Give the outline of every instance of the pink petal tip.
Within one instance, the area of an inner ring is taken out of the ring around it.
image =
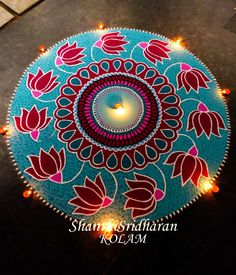
[[[64,64],[64,63],[60,57],[57,57],[55,62],[57,66],[61,66],[60,65]]]
[[[148,45],[148,43],[146,42],[140,42],[138,45],[143,49],[145,49]]]
[[[199,103],[198,108],[198,109],[200,112],[204,112],[208,111],[208,109],[206,105],[202,103]]]
[[[159,201],[163,199],[165,195],[165,193],[160,189],[156,189],[155,192],[154,196],[156,201]]]
[[[36,141],[38,141],[39,133],[39,131],[37,130],[33,131],[30,133],[31,138],[35,140]]]
[[[102,45],[102,41],[100,40],[98,40],[95,44],[96,47],[101,48]]]
[[[61,183],[62,181],[62,172],[61,171],[57,173],[49,178],[50,180],[56,183]]]
[[[38,98],[41,96],[42,96],[42,92],[34,90],[32,92],[33,97]]]
[[[194,146],[193,146],[189,149],[188,153],[193,156],[197,156],[198,155],[198,151],[196,147]]]
[[[102,207],[103,208],[108,207],[112,202],[113,200],[111,198],[107,197],[106,196],[103,202]]]
[[[183,71],[187,71],[191,69],[192,67],[189,65],[185,63],[181,63],[181,70]]]

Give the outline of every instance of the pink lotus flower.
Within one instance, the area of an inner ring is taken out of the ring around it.
[[[34,97],[37,98],[43,95],[44,94],[51,92],[59,83],[60,82],[56,82],[56,78],[57,80],[58,76],[52,76],[52,71],[45,73],[39,68],[37,73],[35,75],[31,73],[28,74],[27,85],[31,92]]]
[[[40,149],[40,152],[39,156],[32,155],[28,157],[30,161],[31,165],[32,166],[28,168],[24,171],[28,174],[39,181],[50,180],[57,183],[62,183],[63,180],[62,171],[64,169],[65,163],[65,151],[66,150],[62,149],[58,152],[55,150],[53,146],[52,146],[47,154],[43,149]]]
[[[94,182],[90,180],[90,179],[86,177],[84,182],[84,186],[73,186],[74,189],[77,196],[69,201],[69,204],[71,204],[77,207],[73,213],[76,214],[80,214],[88,216],[92,215],[98,212],[100,209],[108,207],[113,201],[112,199],[107,196],[106,195],[106,189],[103,181],[100,174],[99,173],[96,177]]]
[[[199,104],[196,111],[191,112],[188,118],[188,122],[187,129],[189,131],[193,129],[198,137],[205,133],[208,139],[210,138],[211,134],[213,134],[216,136],[221,137],[220,132],[219,134],[219,129],[226,129],[225,125],[222,118],[221,117],[217,112],[211,111],[207,108],[207,106],[202,103],[199,103]]]
[[[172,178],[174,178],[178,176],[181,176],[182,186],[183,186],[190,180],[197,188],[199,181],[200,177],[202,176],[207,178],[209,175],[207,163],[203,159],[198,157],[198,151],[197,149],[195,146],[191,147],[187,153],[186,152],[178,151],[171,154],[166,161],[165,164],[170,165],[174,165],[173,173],[172,174]]]
[[[151,62],[156,65],[158,61],[163,62],[163,59],[168,59],[170,58],[168,54],[167,53],[171,51],[167,46],[168,46],[168,43],[163,41],[154,39],[155,40],[151,40],[148,42],[140,42],[138,45],[144,50],[143,53],[146,58]]]
[[[130,42],[124,41],[125,36],[120,35],[119,36],[120,32],[112,32],[114,33],[109,33],[102,36],[100,40],[98,40],[95,44],[95,46],[102,49],[105,53],[115,55],[120,54],[121,51],[125,51],[124,47],[122,46]]]
[[[191,89],[192,89],[197,92],[198,92],[199,88],[204,88],[208,89],[209,88],[207,84],[207,82],[211,82],[211,80],[201,71],[199,69],[193,68],[189,65],[185,63],[181,63],[181,70],[178,74],[177,77],[178,89],[182,88],[183,86],[186,91],[186,93],[189,93]]]
[[[47,108],[41,109],[43,110],[38,111],[36,106],[34,105],[31,109],[30,111],[23,109],[21,111],[21,115],[19,116],[14,116],[15,125],[18,131],[22,133],[29,133],[32,139],[36,140],[37,142],[39,135],[39,131],[47,127],[47,126],[52,119],[53,118],[47,117]]]
[[[77,43],[75,42],[71,45],[67,42],[59,48],[57,52],[57,57],[55,63],[59,66],[64,64],[69,66],[73,65],[77,65],[83,63],[81,60],[85,55],[81,53],[83,52],[85,48],[81,47],[77,47]]]
[[[161,189],[157,188],[157,186],[156,181],[149,177],[136,173],[134,173],[134,175],[135,179],[133,180],[126,179],[126,182],[130,189],[130,190],[124,193],[123,195],[128,198],[125,204],[124,209],[129,209],[133,210],[131,215],[133,219],[148,215],[154,211],[156,207],[156,203],[164,198],[165,194]]]

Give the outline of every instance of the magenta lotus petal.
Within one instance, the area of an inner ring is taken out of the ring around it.
[[[158,61],[162,63],[164,59],[168,59],[170,58],[168,54],[167,53],[171,51],[168,47],[168,44],[169,43],[158,40],[151,40],[147,43],[148,42],[140,42],[138,45],[143,49],[143,53],[146,58],[151,62],[156,65]]]
[[[50,180],[57,183],[61,183],[62,181],[62,172],[61,171],[59,172],[58,173],[54,175],[49,178]]]
[[[198,187],[199,181],[201,177],[202,176],[207,178],[209,175],[207,163],[202,158],[198,157],[198,151],[197,149],[194,145],[193,148],[192,146],[186,154],[186,152],[178,151],[173,153],[169,156],[165,162],[165,164],[169,165],[173,165],[174,167],[172,174],[172,178],[174,178],[178,176],[181,176],[182,185],[184,186],[188,181],[192,182],[194,186]]]
[[[181,63],[181,71],[186,71],[191,70],[192,67],[189,65],[185,63]]]
[[[38,98],[43,95],[43,93],[39,91],[31,91],[31,92],[33,96],[33,97]]]
[[[199,88],[203,88],[207,89],[209,88],[207,84],[209,82],[211,82],[211,80],[201,71],[195,68],[192,68],[189,64],[183,63],[181,63],[180,67],[181,71],[177,74],[176,80],[178,85],[178,89],[181,89],[182,87],[185,89],[186,93],[188,93],[192,90],[193,90],[198,93],[199,89]]]
[[[204,133],[208,139],[209,139],[212,134],[218,137],[221,137],[219,130],[222,129],[226,129],[226,127],[222,118],[217,112],[211,111],[209,110],[205,104],[201,103],[200,103],[195,111],[191,112],[188,118],[187,130],[190,131],[190,130],[194,130],[197,137],[199,137]]]
[[[189,154],[193,156],[197,156],[198,154],[198,150],[196,146],[192,146],[194,147],[191,147],[188,151]]]
[[[68,203],[73,205],[77,207],[74,211],[73,213],[75,214],[88,215],[86,216],[92,215],[96,213],[101,209],[109,206],[113,201],[110,197],[106,196],[106,189],[104,183],[100,174],[96,175],[95,182],[91,181],[87,176],[84,182],[84,186],[73,186],[75,192],[77,196],[69,201]]]
[[[124,45],[129,43],[129,42],[124,40],[125,38],[125,36],[120,35],[120,32],[112,32],[114,33],[109,33],[102,36],[100,40],[98,40],[95,44],[95,46],[102,49],[105,53],[113,55],[117,55],[121,53],[119,52],[125,51],[124,47],[123,47]]]
[[[102,205],[102,208],[108,207],[113,201],[111,198],[107,197],[105,197]]]
[[[81,53],[85,50],[85,48],[77,46],[77,42],[75,42],[71,45],[67,42],[59,48],[57,52],[57,56],[55,62],[57,66],[60,66],[64,64],[69,66],[76,65],[83,63],[83,62],[81,59],[86,55]]]
[[[28,73],[27,83],[27,87],[31,90],[32,95],[36,98],[37,98],[43,95],[44,94],[51,92],[59,83],[60,82],[56,82],[56,78],[57,80],[58,76],[53,76],[52,73],[54,72],[50,71],[46,73],[44,73],[39,67],[38,71],[35,75],[31,73]]]
[[[39,156],[32,155],[28,157],[31,163],[31,167],[27,168],[25,172],[34,178],[41,181],[48,180],[50,180],[57,183],[62,183],[63,180],[62,171],[64,169],[65,163],[65,152],[64,148],[62,149],[58,152],[55,150],[53,146],[52,146],[47,154],[42,148],[40,152]]]
[[[33,130],[35,131],[30,132],[30,135],[32,138],[33,139],[36,141],[38,141],[39,133],[39,131],[37,130]]]
[[[156,201],[159,201],[163,199],[165,195],[165,193],[160,189],[156,189],[154,195]]]
[[[143,49],[147,48],[148,44],[147,42],[140,42],[138,45]]]
[[[57,57],[55,62],[57,66],[63,65],[64,63],[60,57]]]
[[[161,190],[162,189],[156,188],[157,184],[156,181],[149,177],[136,173],[134,173],[134,175],[135,179],[133,180],[126,179],[126,182],[130,189],[130,190],[126,191],[123,195],[128,198],[125,204],[124,209],[131,209],[131,215],[133,219],[139,218],[140,217],[145,216],[153,212],[156,208],[156,203],[164,198],[165,194],[166,193]]]
[[[101,48],[102,46],[103,41],[102,40],[98,40],[95,44],[96,47]]]
[[[42,130],[46,128],[52,119],[51,117],[47,117],[47,108],[45,108],[39,111],[35,105],[29,111],[25,109],[21,109],[21,114],[22,115],[13,117],[14,118],[15,126],[18,131],[22,133],[28,134],[29,133],[32,138],[33,139],[37,141],[38,139],[40,130]]]

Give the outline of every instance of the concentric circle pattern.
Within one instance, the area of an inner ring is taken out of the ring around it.
[[[95,167],[104,167],[112,171],[122,170],[126,171],[135,168],[141,168],[146,166],[149,162],[154,162],[159,158],[160,154],[169,150],[173,141],[176,139],[178,130],[182,125],[180,119],[182,115],[182,111],[179,106],[180,100],[173,87],[165,76],[160,75],[158,71],[141,63],[137,63],[132,60],[124,60],[115,58],[112,60],[104,60],[98,63],[92,63],[86,68],[80,70],[68,80],[68,82],[62,89],[61,95],[57,100],[57,108],[55,113],[56,121],[56,126],[59,130],[59,137],[61,141],[68,143],[68,149],[77,153],[78,158],[89,162]],[[114,107],[118,104],[123,105],[124,113],[119,115]],[[69,127],[60,127],[68,121],[72,122]],[[62,105],[65,101],[71,103],[66,106]],[[80,90],[77,92],[78,86],[76,81],[78,81]],[[68,95],[68,91],[74,92]]]
[[[101,220],[112,219],[138,220],[144,218],[154,220],[174,213],[198,197],[204,189],[204,184],[213,179],[224,160],[228,145],[228,121],[227,108],[219,95],[217,83],[211,73],[195,56],[164,37],[154,34],[135,30],[121,29],[113,29],[101,32],[97,31],[76,35],[60,42],[35,61],[27,70],[20,81],[9,110],[9,124],[13,130],[8,142],[12,154],[22,174],[43,200],[57,211],[73,218],[84,218],[88,221],[97,222]]]

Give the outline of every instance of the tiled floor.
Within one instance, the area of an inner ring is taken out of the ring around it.
[[[31,7],[35,4],[41,0],[1,0],[0,3],[0,28],[3,26],[15,17],[16,14],[20,14],[22,13]]]
[[[5,9],[4,8],[0,6],[0,27],[1,27],[14,18],[14,16]]]

